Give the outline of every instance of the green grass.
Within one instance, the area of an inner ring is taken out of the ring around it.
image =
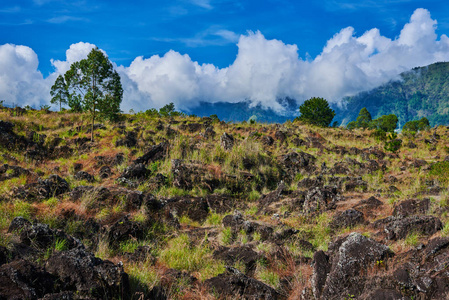
[[[412,246],[414,247],[418,245],[420,241],[420,234],[416,232],[411,232],[413,233],[408,234],[406,238],[404,239],[404,243],[408,246]]]
[[[158,271],[157,267],[153,266],[151,260],[147,260],[142,263],[133,263],[125,265],[125,270],[129,277],[130,282],[130,286],[132,293],[146,293],[150,292],[153,287],[159,284],[161,280],[161,276]]]
[[[260,199],[261,196],[260,192],[256,191],[257,190],[252,190],[248,195],[248,200],[252,202],[257,200]]]
[[[16,217],[21,216],[27,219],[29,219],[33,217],[35,211],[31,203],[26,202],[21,200],[15,200],[14,204],[14,208],[13,217]]]
[[[225,227],[227,228],[224,228],[221,234],[221,240],[223,244],[227,245],[232,243],[233,237],[232,231],[230,227]]]
[[[185,225],[186,225],[194,227],[200,227],[200,226],[199,222],[195,221],[194,221],[187,216],[188,215],[184,215],[179,218],[179,220],[180,224]]]
[[[441,232],[441,235],[445,237],[449,236],[449,222],[447,222],[444,226]]]
[[[279,287],[280,281],[280,275],[275,272],[259,264],[258,265],[256,271],[256,275],[255,277],[266,284],[276,289]]]
[[[49,198],[50,199],[44,201],[45,205],[49,207],[50,208],[55,208],[59,202],[59,201],[56,197],[53,197]]]
[[[224,217],[222,214],[219,214],[214,212],[210,212],[205,222],[205,225],[212,226],[217,226],[221,225],[222,221]]]
[[[185,234],[183,234],[169,241],[167,247],[160,252],[159,256],[159,260],[169,267],[179,270],[184,270],[188,272],[198,272],[202,280],[213,277],[223,272],[224,272],[224,264],[213,260],[212,255],[212,251],[207,244],[202,244],[195,246],[190,245],[189,237]]]
[[[449,172],[449,162],[445,161],[441,161],[443,162],[438,162],[433,165],[432,166],[428,174],[429,176],[434,177],[440,181],[444,186],[447,186],[449,182],[449,178],[447,175]]]

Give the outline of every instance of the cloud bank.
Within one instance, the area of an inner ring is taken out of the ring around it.
[[[138,57],[128,66],[116,66],[121,77],[124,90],[123,110],[145,110],[152,107],[159,108],[170,102],[174,102],[177,108],[187,110],[196,106],[200,101],[213,102],[236,102],[248,99],[254,105],[258,104],[282,112],[283,108],[275,99],[289,96],[300,103],[313,96],[323,97],[334,103],[338,103],[345,96],[373,88],[394,78],[400,73],[417,66],[422,66],[441,61],[449,61],[449,38],[445,35],[437,36],[436,31],[437,21],[432,19],[427,9],[417,9],[394,40],[382,35],[376,27],[356,37],[354,28],[348,27],[343,29],[328,40],[320,55],[312,59],[303,59],[298,56],[298,46],[285,44],[281,40],[267,40],[261,32],[250,32],[240,36],[237,44],[238,52],[235,60],[228,68],[218,68],[211,64],[200,64],[194,61],[186,54],[181,54],[172,50],[161,56],[156,55],[148,58]],[[24,105],[48,104],[49,98],[49,89],[58,74],[63,74],[73,62],[85,58],[87,54],[95,45],[81,42],[73,45],[66,51],[66,61],[51,61],[56,71],[44,80],[38,69],[38,59],[36,54],[30,47],[7,44],[0,46],[0,98]]]

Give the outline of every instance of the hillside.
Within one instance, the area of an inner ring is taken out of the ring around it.
[[[343,99],[344,109],[338,109],[336,119],[345,124],[356,119],[361,108],[366,107],[374,118],[389,114],[395,114],[399,119],[400,126],[404,125],[406,121],[416,120],[426,116],[429,119],[431,126],[449,124],[449,63],[445,62],[440,62],[424,67],[419,67],[407,72],[400,74],[400,79],[395,81],[391,81],[379,87],[367,92],[363,92],[355,96]]]
[[[122,115],[120,122],[95,124],[94,142],[90,140],[89,115],[5,108],[0,107],[0,299],[361,299],[447,299],[449,294],[449,192],[449,130],[442,126],[412,135],[397,135],[404,146],[395,153],[386,151],[370,130],[312,127],[298,122],[279,124],[226,123],[212,118],[186,117],[156,117],[143,114]]]

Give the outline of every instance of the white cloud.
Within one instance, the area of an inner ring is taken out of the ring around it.
[[[51,63],[55,68],[57,74],[63,74],[70,69],[70,65],[75,62],[86,58],[89,53],[92,49],[96,47],[94,44],[79,42],[80,43],[72,44],[66,52],[66,61],[55,60],[51,59]]]
[[[228,68],[219,68],[210,64],[200,64],[189,57],[172,50],[161,56],[156,55],[149,58],[138,57],[128,66],[118,66],[124,90],[123,110],[145,110],[152,107],[159,108],[172,101],[180,109],[188,109],[197,105],[199,101],[217,102],[222,101],[235,102],[249,99],[253,105],[259,104],[281,111],[282,107],[275,101],[276,98],[288,96],[296,99],[299,103],[313,96],[323,97],[336,104],[345,96],[375,87],[396,77],[399,73],[417,66],[423,66],[439,61],[449,61],[449,38],[445,35],[438,37],[435,31],[437,23],[426,9],[417,9],[403,28],[398,38],[392,39],[382,36],[379,30],[375,28],[365,32],[360,36],[356,36],[352,27],[344,28],[333,36],[326,44],[321,54],[314,58],[301,59],[298,55],[298,46],[286,44],[279,40],[268,40],[259,32],[251,32],[238,38],[238,53],[234,62]],[[0,88],[0,96],[7,95],[16,99],[26,99],[18,95],[23,90],[30,91],[29,99],[49,99],[46,95],[37,93],[47,92],[56,75],[64,73],[73,62],[84,58],[95,45],[81,42],[70,46],[66,53],[66,61],[51,60],[56,71],[45,80],[37,69],[37,56],[29,47],[4,45],[7,49],[14,47],[10,54],[0,53],[0,75],[9,78]],[[206,33],[227,40],[236,40],[234,32],[218,29]],[[18,80],[26,87],[20,90],[11,88]],[[26,61],[24,70],[10,74],[6,70],[19,70]],[[29,59],[21,59],[19,53],[26,52]],[[33,89],[38,82],[47,87]],[[33,79],[23,79],[22,73]]]
[[[145,93],[150,100],[148,104],[158,107],[172,101],[180,108],[188,108],[196,105],[199,100],[214,102],[219,101],[233,102],[248,99],[253,103],[280,110],[282,109],[275,98],[289,96],[301,102],[306,99],[315,96],[323,97],[334,103],[340,101],[342,97],[373,88],[396,77],[400,73],[414,67],[426,65],[439,61],[449,60],[449,38],[444,34],[439,39],[435,32],[436,28],[436,21],[431,19],[429,11],[423,9],[417,9],[403,29],[399,37],[393,40],[383,36],[378,29],[374,28],[357,37],[352,27],[344,28],[329,40],[320,55],[313,59],[304,60],[298,57],[298,46],[288,45],[278,40],[268,40],[259,32],[240,36],[238,44],[238,53],[235,61],[227,68],[219,69],[211,65],[200,65],[188,56],[171,51],[162,57],[156,56],[146,59],[139,57],[128,67],[124,67],[122,74],[127,76],[136,83],[137,89]]]
[[[190,0],[190,2],[194,5],[198,6],[202,8],[210,10],[214,8],[213,7],[210,2],[212,2],[209,0]]]
[[[70,16],[64,15],[60,16],[59,16],[51,18],[46,21],[49,23],[56,24],[60,24],[72,21],[86,21],[86,19],[77,17]]]
[[[10,44],[0,45],[0,100],[4,100],[8,104],[16,104],[21,106],[30,105],[36,107],[43,103],[48,102],[49,98],[49,88],[40,71],[38,71],[38,58],[36,53],[30,48],[26,46],[18,46]]]

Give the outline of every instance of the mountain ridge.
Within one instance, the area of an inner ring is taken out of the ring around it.
[[[361,108],[366,107],[374,119],[383,115],[394,114],[399,118],[399,126],[402,127],[406,122],[424,117],[428,118],[431,126],[449,124],[449,62],[439,62],[427,66],[414,68],[411,70],[400,74],[400,80],[393,80],[369,91],[362,92],[354,96],[346,97],[342,100],[344,108],[336,108],[337,115],[335,119],[344,125],[356,119]]]

